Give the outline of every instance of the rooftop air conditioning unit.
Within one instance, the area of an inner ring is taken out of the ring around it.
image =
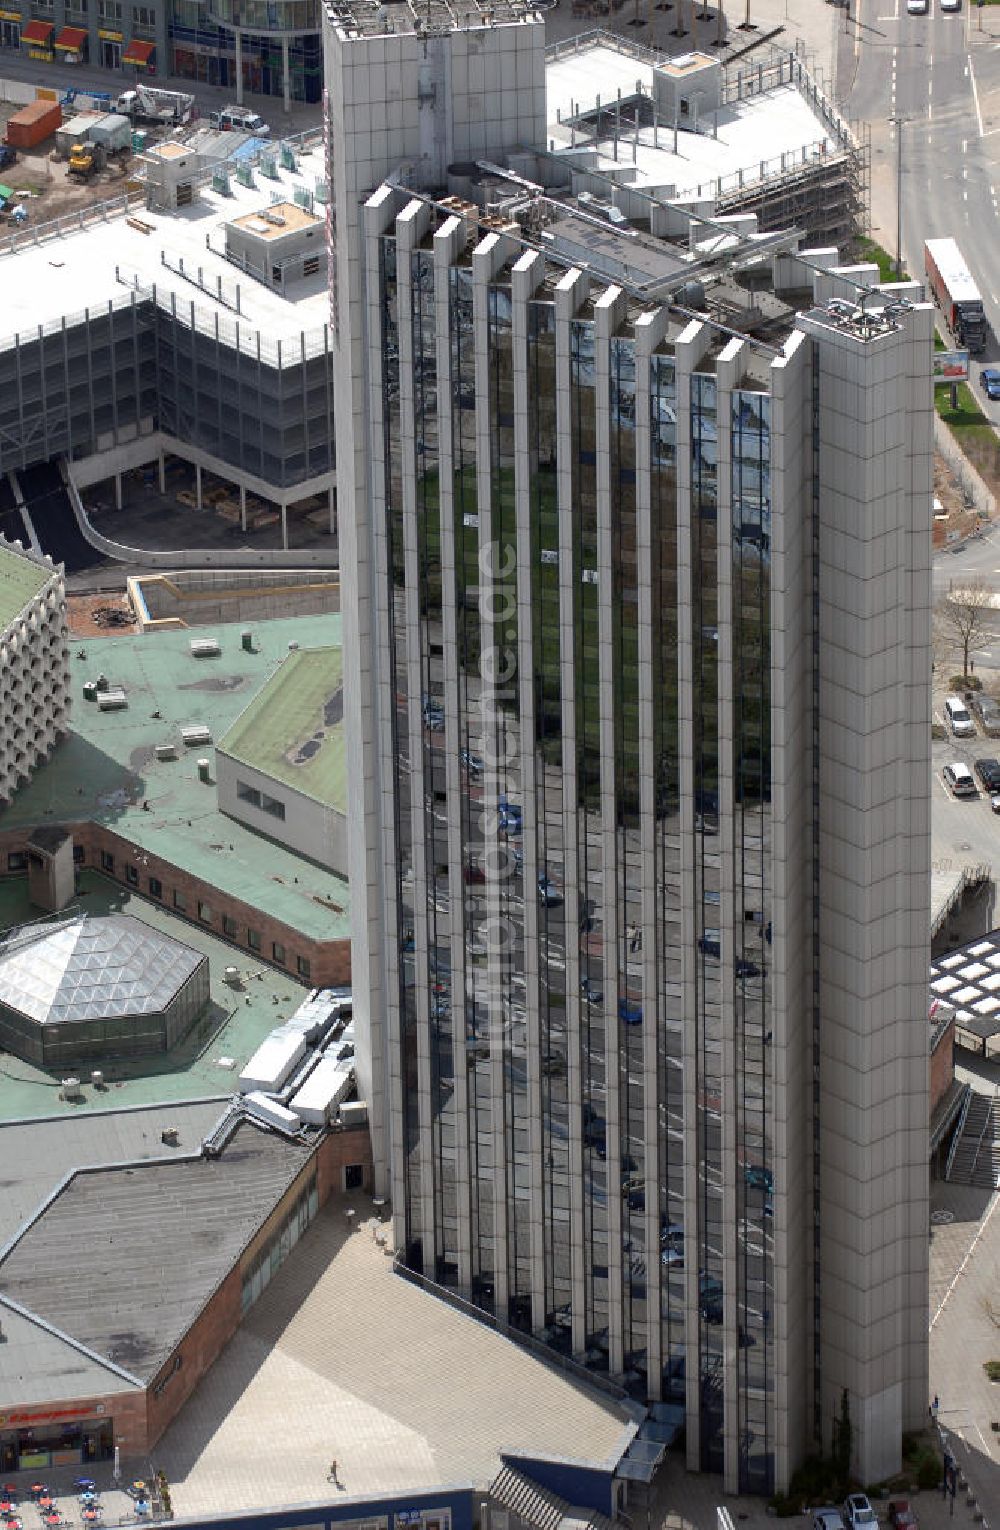
[[[192,747],[207,744],[212,742],[211,730],[205,725],[189,725],[181,728],[181,736],[183,744],[187,747]]]
[[[61,1090],[63,1099],[67,1101],[81,1100],[83,1096],[80,1080],[74,1077],[71,1077],[62,1079]]]
[[[219,656],[221,652],[221,647],[218,641],[214,639],[192,639],[189,644],[191,655],[198,658]]]

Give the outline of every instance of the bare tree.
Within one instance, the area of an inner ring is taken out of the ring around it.
[[[938,602],[936,614],[944,642],[950,651],[961,650],[964,676],[969,676],[970,651],[982,645],[992,632],[993,594],[982,580],[973,580],[967,585],[949,590]]]

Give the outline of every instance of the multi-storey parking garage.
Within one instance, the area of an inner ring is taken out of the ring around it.
[[[6,297],[0,346],[0,475],[65,457],[70,477],[79,487],[173,452],[228,482],[281,508],[312,495],[326,494],[333,515],[334,469],[332,372],[325,281],[322,153],[283,153],[259,168],[230,176],[171,143],[151,152],[146,167],[149,208],[120,203],[86,221],[70,220],[9,239],[0,250],[0,276]],[[195,202],[203,216],[193,222],[177,210]]]

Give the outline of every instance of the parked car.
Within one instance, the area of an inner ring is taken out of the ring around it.
[[[485,869],[478,865],[469,863],[465,866],[463,872],[464,881],[468,884],[473,885],[485,884],[487,879]]]
[[[635,1025],[641,1023],[643,1016],[642,1006],[638,1002],[624,998],[619,1001],[618,1011],[620,1019],[627,1025]]]
[[[665,1267],[683,1268],[684,1262],[684,1229],[682,1225],[668,1222],[666,1226],[662,1226],[660,1235],[661,1253],[661,1261]]]
[[[546,873],[538,873],[538,893],[540,903],[547,908],[559,907],[563,902],[563,895],[551,880]]]
[[[956,797],[979,797],[973,774],[963,762],[956,761],[945,765],[942,771],[942,778]]]
[[[749,1163],[745,1168],[745,1180],[747,1187],[762,1189],[769,1193],[773,1190],[773,1172],[766,1167]]]
[[[597,1005],[603,1003],[604,996],[603,991],[598,985],[594,984],[589,977],[584,977],[581,981],[581,993],[587,1003],[591,1005]]]
[[[843,1520],[839,1510],[831,1505],[813,1510],[812,1530],[844,1530]]]
[[[844,1517],[848,1530],[877,1530],[877,1517],[866,1495],[858,1493],[849,1495],[844,1504]]]
[[[627,1178],[622,1185],[622,1195],[629,1210],[645,1210],[645,1180],[639,1176]]]
[[[721,935],[718,929],[706,928],[704,934],[698,940],[698,947],[704,954],[717,959],[721,957]]]
[[[992,794],[990,801],[991,809],[993,813],[1000,814],[1000,793]]]
[[[974,737],[976,732],[974,721],[964,701],[956,695],[950,695],[945,698],[944,705],[944,714],[950,730],[955,737]]]
[[[1000,791],[1000,761],[992,757],[976,758],[974,765],[974,772],[985,789],[992,794]]]
[[[890,1502],[888,1506],[888,1521],[893,1530],[918,1530],[919,1521],[908,1499],[898,1499]]]
[[[16,163],[17,157],[15,149],[11,146],[7,144],[0,143],[0,169],[6,169]]]
[[[697,1284],[697,1292],[702,1310],[702,1318],[707,1323],[722,1323],[722,1282],[712,1274],[707,1274],[702,1269]]]
[[[510,802],[505,798],[501,798],[498,805],[499,827],[507,835],[511,837],[520,837],[523,831],[523,816],[521,806]]]
[[[980,374],[980,382],[989,400],[1000,400],[1000,369],[988,367],[982,370]],[[944,5],[942,0],[942,10]]]
[[[210,126],[221,131],[243,131],[258,137],[265,137],[270,134],[271,128],[259,115],[244,107],[232,105],[210,114]]]

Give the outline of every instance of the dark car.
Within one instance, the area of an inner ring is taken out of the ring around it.
[[[990,400],[1000,400],[1000,369],[992,368],[984,368],[980,375],[981,384],[985,393]]]
[[[464,866],[463,876],[465,883],[472,885],[478,885],[485,884],[487,879],[485,869],[477,864],[471,863]]]
[[[523,816],[521,806],[510,802],[505,798],[500,798],[498,812],[500,830],[509,837],[520,837],[523,831]]]
[[[991,793],[1000,791],[1000,761],[992,757],[978,758],[974,763],[974,770],[984,788]]]
[[[721,955],[721,935],[718,929],[706,928],[704,933],[698,940],[698,947],[705,955],[719,959]]]
[[[890,1502],[888,1508],[888,1523],[895,1530],[917,1530],[919,1522],[910,1502],[908,1499],[897,1499]]]
[[[14,148],[6,144],[0,143],[0,169],[5,169],[16,163],[17,156]]]
[[[773,1176],[772,1171],[761,1165],[748,1164],[745,1168],[745,1182],[748,1187],[762,1189],[769,1193],[773,1190]]]

